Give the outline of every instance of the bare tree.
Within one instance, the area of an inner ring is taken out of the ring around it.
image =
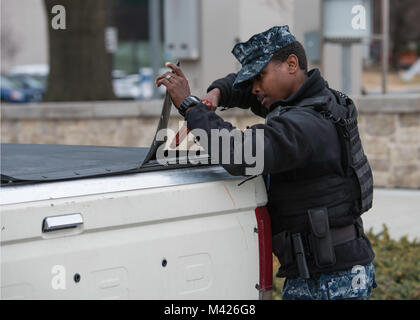
[[[45,101],[75,101],[98,100],[109,100],[115,98],[112,85],[112,55],[105,50],[105,30],[107,23],[107,5],[111,4],[109,0],[44,0],[48,19],[49,41],[50,70]],[[65,29],[53,28],[52,22],[56,14],[52,13],[52,8],[57,5],[65,7]]]

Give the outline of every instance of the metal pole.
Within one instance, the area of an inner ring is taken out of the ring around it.
[[[342,68],[342,89],[345,94],[350,95],[352,94],[351,89],[351,76],[352,72],[351,67],[351,43],[349,42],[343,42],[342,45],[342,62],[341,60]]]
[[[325,20],[324,13],[324,0],[321,0],[320,5],[320,27],[321,31],[320,40],[320,69],[322,74],[326,73],[325,72],[325,64],[324,66],[325,61],[324,57],[325,47],[324,26],[324,18]]]
[[[153,72],[154,77],[152,81],[159,75],[159,70],[161,66],[161,45],[160,36],[161,32],[160,28],[161,24],[160,17],[160,0],[149,0],[149,40],[150,40],[149,44],[150,48],[149,52],[150,56],[149,55],[151,65]],[[153,84],[153,98],[158,98],[158,92]]]
[[[388,71],[389,49],[389,0],[382,0],[382,94],[387,94],[387,78]]]

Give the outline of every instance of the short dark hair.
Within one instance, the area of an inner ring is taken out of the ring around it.
[[[307,59],[306,55],[305,50],[301,43],[297,41],[295,41],[275,52],[272,58],[272,60],[284,62],[292,54],[296,55],[298,59],[300,69],[302,69],[306,73],[308,68]]]

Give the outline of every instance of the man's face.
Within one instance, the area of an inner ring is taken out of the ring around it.
[[[267,65],[257,76],[252,79],[252,93],[256,95],[261,104],[268,108],[270,107],[273,102],[279,99],[287,99],[293,92],[293,77],[290,73],[290,69],[287,62],[274,61],[270,61]]]

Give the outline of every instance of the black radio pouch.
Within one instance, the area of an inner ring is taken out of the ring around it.
[[[327,208],[321,208],[319,209],[314,209],[308,210],[309,222],[311,231],[309,236],[309,240],[312,252],[316,265],[321,268],[332,266],[336,263],[336,259],[331,236],[328,219],[328,213]]]

